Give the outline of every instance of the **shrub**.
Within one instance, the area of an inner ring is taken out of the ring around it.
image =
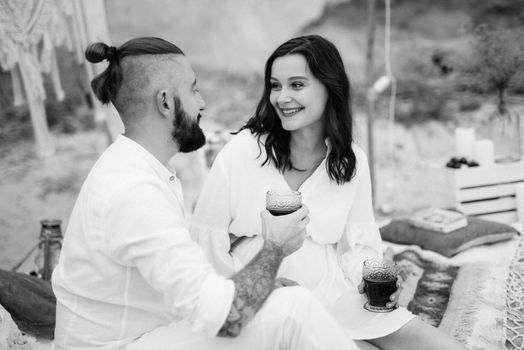
[[[498,108],[501,113],[505,113],[506,105],[506,94],[509,88],[515,88],[515,83],[521,80],[522,75],[521,70],[524,69],[524,43],[516,32],[499,28],[493,28],[486,25],[480,25],[472,28],[472,32],[474,40],[471,56],[467,61],[468,65],[463,67],[463,72],[465,76],[472,80],[472,86],[478,86],[486,93],[496,92],[498,96]]]

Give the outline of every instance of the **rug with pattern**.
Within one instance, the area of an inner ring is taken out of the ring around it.
[[[394,259],[399,267],[399,274],[403,280],[399,303],[418,316],[422,320],[441,329],[455,338],[472,350],[524,350],[524,237],[510,242],[488,246],[470,252],[467,259],[448,259],[413,246],[401,251],[397,250]]]
[[[399,274],[403,281],[403,290],[401,295],[400,304],[405,307],[424,321],[436,327],[439,326],[446,310],[450,296],[451,289],[457,275],[459,267],[457,266],[442,264],[428,260],[422,257],[416,252],[412,250],[407,250],[395,255],[394,259],[399,267]]]

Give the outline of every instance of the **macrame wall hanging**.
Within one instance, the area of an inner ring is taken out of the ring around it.
[[[103,0],[0,0],[0,68],[11,73],[13,96],[13,102],[14,106],[28,105],[30,112],[37,152],[39,156],[45,157],[55,154],[55,146],[47,124],[44,103],[46,97],[43,74],[49,75],[57,101],[64,100],[65,94],[61,82],[55,47],[64,46],[70,51],[74,50],[79,63],[84,63],[83,52],[86,46],[95,39],[108,41],[108,33],[105,21],[105,12],[101,17],[99,12],[104,11]],[[85,65],[88,79],[93,77],[94,73],[91,65]],[[100,106],[96,103],[95,112],[99,120],[104,118],[97,111]],[[91,24],[90,16],[98,18]],[[92,25],[98,27],[95,29],[88,28]],[[92,32],[101,34],[92,36]]]

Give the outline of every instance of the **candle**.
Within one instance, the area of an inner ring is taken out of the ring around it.
[[[476,142],[474,148],[474,159],[478,162],[480,166],[489,166],[494,164],[494,146],[492,141],[488,139],[483,139]]]
[[[455,137],[456,155],[459,157],[464,157],[468,159],[472,158],[474,154],[475,140],[475,128],[455,128]]]

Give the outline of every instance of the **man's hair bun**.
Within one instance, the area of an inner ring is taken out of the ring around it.
[[[116,52],[116,48],[111,46],[111,47],[106,44],[101,42],[97,42],[88,46],[85,52],[85,56],[88,61],[92,63],[97,63],[103,61],[104,59],[111,60],[114,56]]]

